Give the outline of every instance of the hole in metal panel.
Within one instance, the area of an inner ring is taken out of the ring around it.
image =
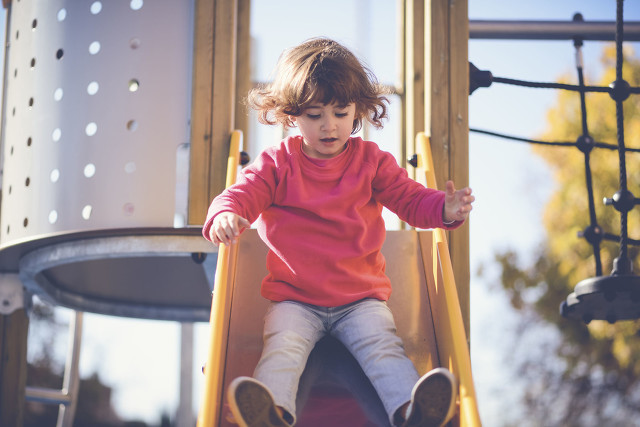
[[[85,132],[87,136],[92,136],[96,134],[97,130],[97,125],[95,122],[92,122],[88,123],[85,129]]]
[[[126,125],[127,129],[132,132],[136,130],[138,126],[138,124],[136,120],[129,120]]]
[[[92,14],[96,15],[100,13],[102,9],[102,4],[100,1],[96,1],[92,3],[90,7],[90,10]]]
[[[86,165],[84,169],[84,176],[88,178],[90,178],[94,176],[96,171],[95,165],[91,163],[90,163]]]
[[[129,42],[130,47],[133,51],[134,50],[139,48],[141,43],[140,39],[136,38],[132,38]]]
[[[59,128],[57,128],[53,130],[52,135],[52,139],[54,142],[58,142],[61,138],[61,129]]]
[[[97,41],[93,41],[89,46],[88,50],[91,55],[94,55],[100,52],[101,46],[99,42]]]
[[[91,216],[92,212],[92,206],[90,205],[85,205],[82,210],[81,214],[83,219],[85,220],[89,220]]]
[[[134,204],[130,202],[128,202],[123,205],[123,211],[126,216],[130,216],[134,214],[135,208]]]
[[[134,10],[138,10],[142,8],[143,6],[143,0],[131,0],[130,5],[131,9]]]
[[[130,92],[136,92],[139,88],[139,81],[136,79],[131,79],[129,82],[128,87]]]
[[[94,95],[97,93],[99,89],[99,84],[95,81],[93,81],[89,83],[87,87],[87,93],[90,95]]]

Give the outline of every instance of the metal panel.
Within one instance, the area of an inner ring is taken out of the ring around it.
[[[99,1],[23,0],[13,3],[10,10],[3,138],[4,162],[2,213],[0,220],[0,245],[57,232],[119,228],[173,226],[176,208],[176,194],[187,189],[176,189],[176,155],[179,145],[189,142],[193,1]]]

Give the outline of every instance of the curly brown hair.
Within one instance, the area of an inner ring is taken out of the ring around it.
[[[383,89],[372,72],[358,60],[352,52],[334,40],[323,38],[313,38],[285,51],[279,59],[274,80],[270,83],[250,90],[247,100],[248,105],[258,111],[258,118],[261,123],[273,125],[279,123],[286,127],[294,126],[290,116],[300,116],[307,106],[315,102],[326,104],[336,103],[342,106],[352,103],[356,105],[356,114],[353,125],[352,134],[362,128],[363,119],[367,120],[376,128],[382,128],[382,119],[387,117],[387,108],[388,100]]]

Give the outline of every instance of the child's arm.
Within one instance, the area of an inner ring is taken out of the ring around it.
[[[472,190],[468,187],[458,190],[455,189],[455,184],[451,181],[447,181],[446,186],[444,207],[443,210],[443,223],[451,223],[459,221],[465,221],[469,214],[472,209],[472,204],[475,198],[472,194]]]
[[[233,243],[244,228],[248,228],[273,201],[273,197],[277,183],[277,174],[274,157],[277,153],[267,153],[266,149],[253,163],[241,172],[237,183],[230,187],[214,198],[209,208],[205,222],[203,226],[202,233],[205,238],[215,244],[223,243],[228,244]]]
[[[235,243],[243,228],[248,228],[252,225],[248,220],[232,212],[226,211],[218,214],[214,219],[209,233],[210,239],[215,245],[222,243],[228,245]]]

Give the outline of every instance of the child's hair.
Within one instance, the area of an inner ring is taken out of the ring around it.
[[[314,38],[285,51],[279,59],[275,77],[271,83],[251,90],[248,97],[248,105],[258,111],[258,118],[261,123],[273,125],[279,123],[286,127],[294,126],[289,116],[300,116],[307,107],[315,102],[320,102],[326,105],[334,102],[342,106],[352,103],[356,105],[356,113],[351,133],[357,132],[362,126],[364,118],[377,128],[383,127],[382,119],[387,117],[387,98],[373,73],[360,62],[352,52],[335,41],[324,38]]]

